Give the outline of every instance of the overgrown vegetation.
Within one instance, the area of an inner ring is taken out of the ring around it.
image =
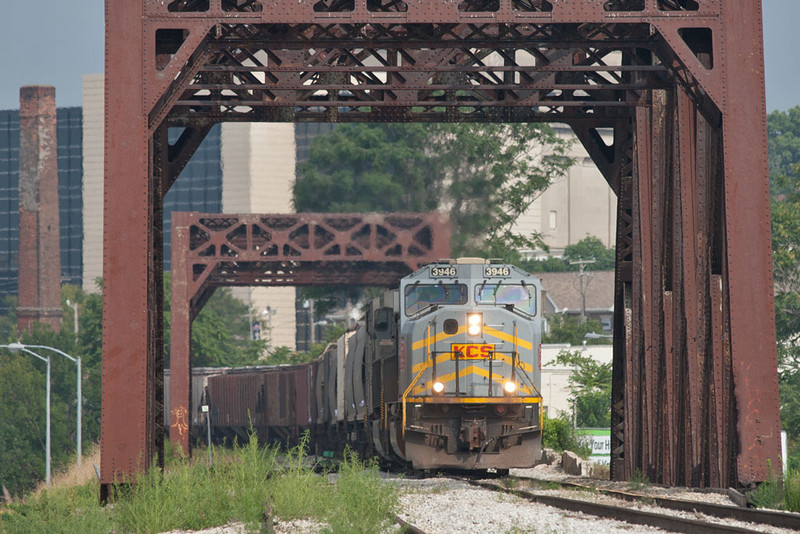
[[[570,400],[575,408],[577,426],[581,428],[610,428],[611,405],[612,363],[600,363],[580,351],[560,351],[554,363],[571,367],[573,371],[569,378]]]
[[[586,440],[581,437],[573,426],[571,421],[565,416],[554,418],[549,418],[545,416],[543,420],[542,438],[543,446],[561,452],[568,450],[573,452],[586,459],[591,453],[591,447]]]
[[[231,451],[217,450],[213,466],[183,458],[168,459],[166,470],[152,469],[140,478],[137,484],[117,486],[114,506],[102,507],[96,502],[99,489],[96,482],[79,487],[47,490],[36,497],[0,508],[0,531],[10,533],[59,533],[160,532],[176,529],[201,529],[233,522],[243,522],[251,533],[260,531],[266,506],[271,510],[272,516],[284,520],[307,518],[328,524],[328,531],[334,533],[381,532],[391,523],[398,508],[399,494],[394,484],[382,482],[376,465],[363,463],[350,453],[341,465],[338,475],[317,475],[309,465],[304,443],[282,455],[275,447],[260,447],[254,435],[246,445],[234,447]]]

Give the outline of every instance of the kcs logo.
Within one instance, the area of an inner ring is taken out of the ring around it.
[[[463,359],[488,359],[492,357],[495,349],[494,344],[451,344],[451,348],[454,358]]]

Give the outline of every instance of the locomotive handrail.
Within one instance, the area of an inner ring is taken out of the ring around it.
[[[406,426],[406,406],[408,394],[419,379],[425,369],[420,370],[414,379],[409,385],[404,392],[402,396],[402,434],[404,438]]]

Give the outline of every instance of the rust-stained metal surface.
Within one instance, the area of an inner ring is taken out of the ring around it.
[[[395,286],[401,278],[423,265],[450,256],[450,226],[439,213],[407,214],[205,214],[194,212],[174,212],[172,220],[172,267],[170,380],[170,440],[188,454],[190,445],[191,421],[186,415],[193,411],[189,402],[191,366],[189,353],[192,321],[217,286],[279,286],[348,285]]]
[[[187,0],[107,2],[106,164],[102,482],[105,489],[118,473],[133,474],[150,463],[160,447],[160,374],[160,200],[211,124],[223,121],[443,121],[558,121],[571,125],[618,197],[617,264],[612,422],[612,476],[629,478],[637,468],[659,483],[699,485],[746,485],[766,479],[779,464],[779,425],[771,269],[761,13],[759,0],[445,0],[424,2],[388,0]],[[184,128],[175,144],[167,144],[166,128]],[[257,279],[257,270],[242,273]]]
[[[61,299],[61,268],[59,224],[57,141],[57,120],[55,96],[55,88],[51,86],[25,86],[20,89],[19,252],[17,325],[19,332],[30,331],[36,321],[50,325],[55,331],[60,328],[62,316]]]
[[[255,431],[260,443],[277,440],[289,443],[295,442],[299,437],[301,428],[308,428],[308,390],[310,365],[249,368],[231,370],[224,374],[209,376],[207,380],[207,401],[211,408],[211,424],[215,433],[224,435],[228,439],[246,440],[248,436],[238,434],[244,429],[251,428]]]

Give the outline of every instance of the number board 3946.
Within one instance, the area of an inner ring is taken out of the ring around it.
[[[489,277],[505,277],[510,276],[510,268],[506,266],[490,266],[485,268],[484,276]]]
[[[430,273],[432,277],[457,277],[457,272],[456,268],[452,266],[446,267],[432,267]]]

